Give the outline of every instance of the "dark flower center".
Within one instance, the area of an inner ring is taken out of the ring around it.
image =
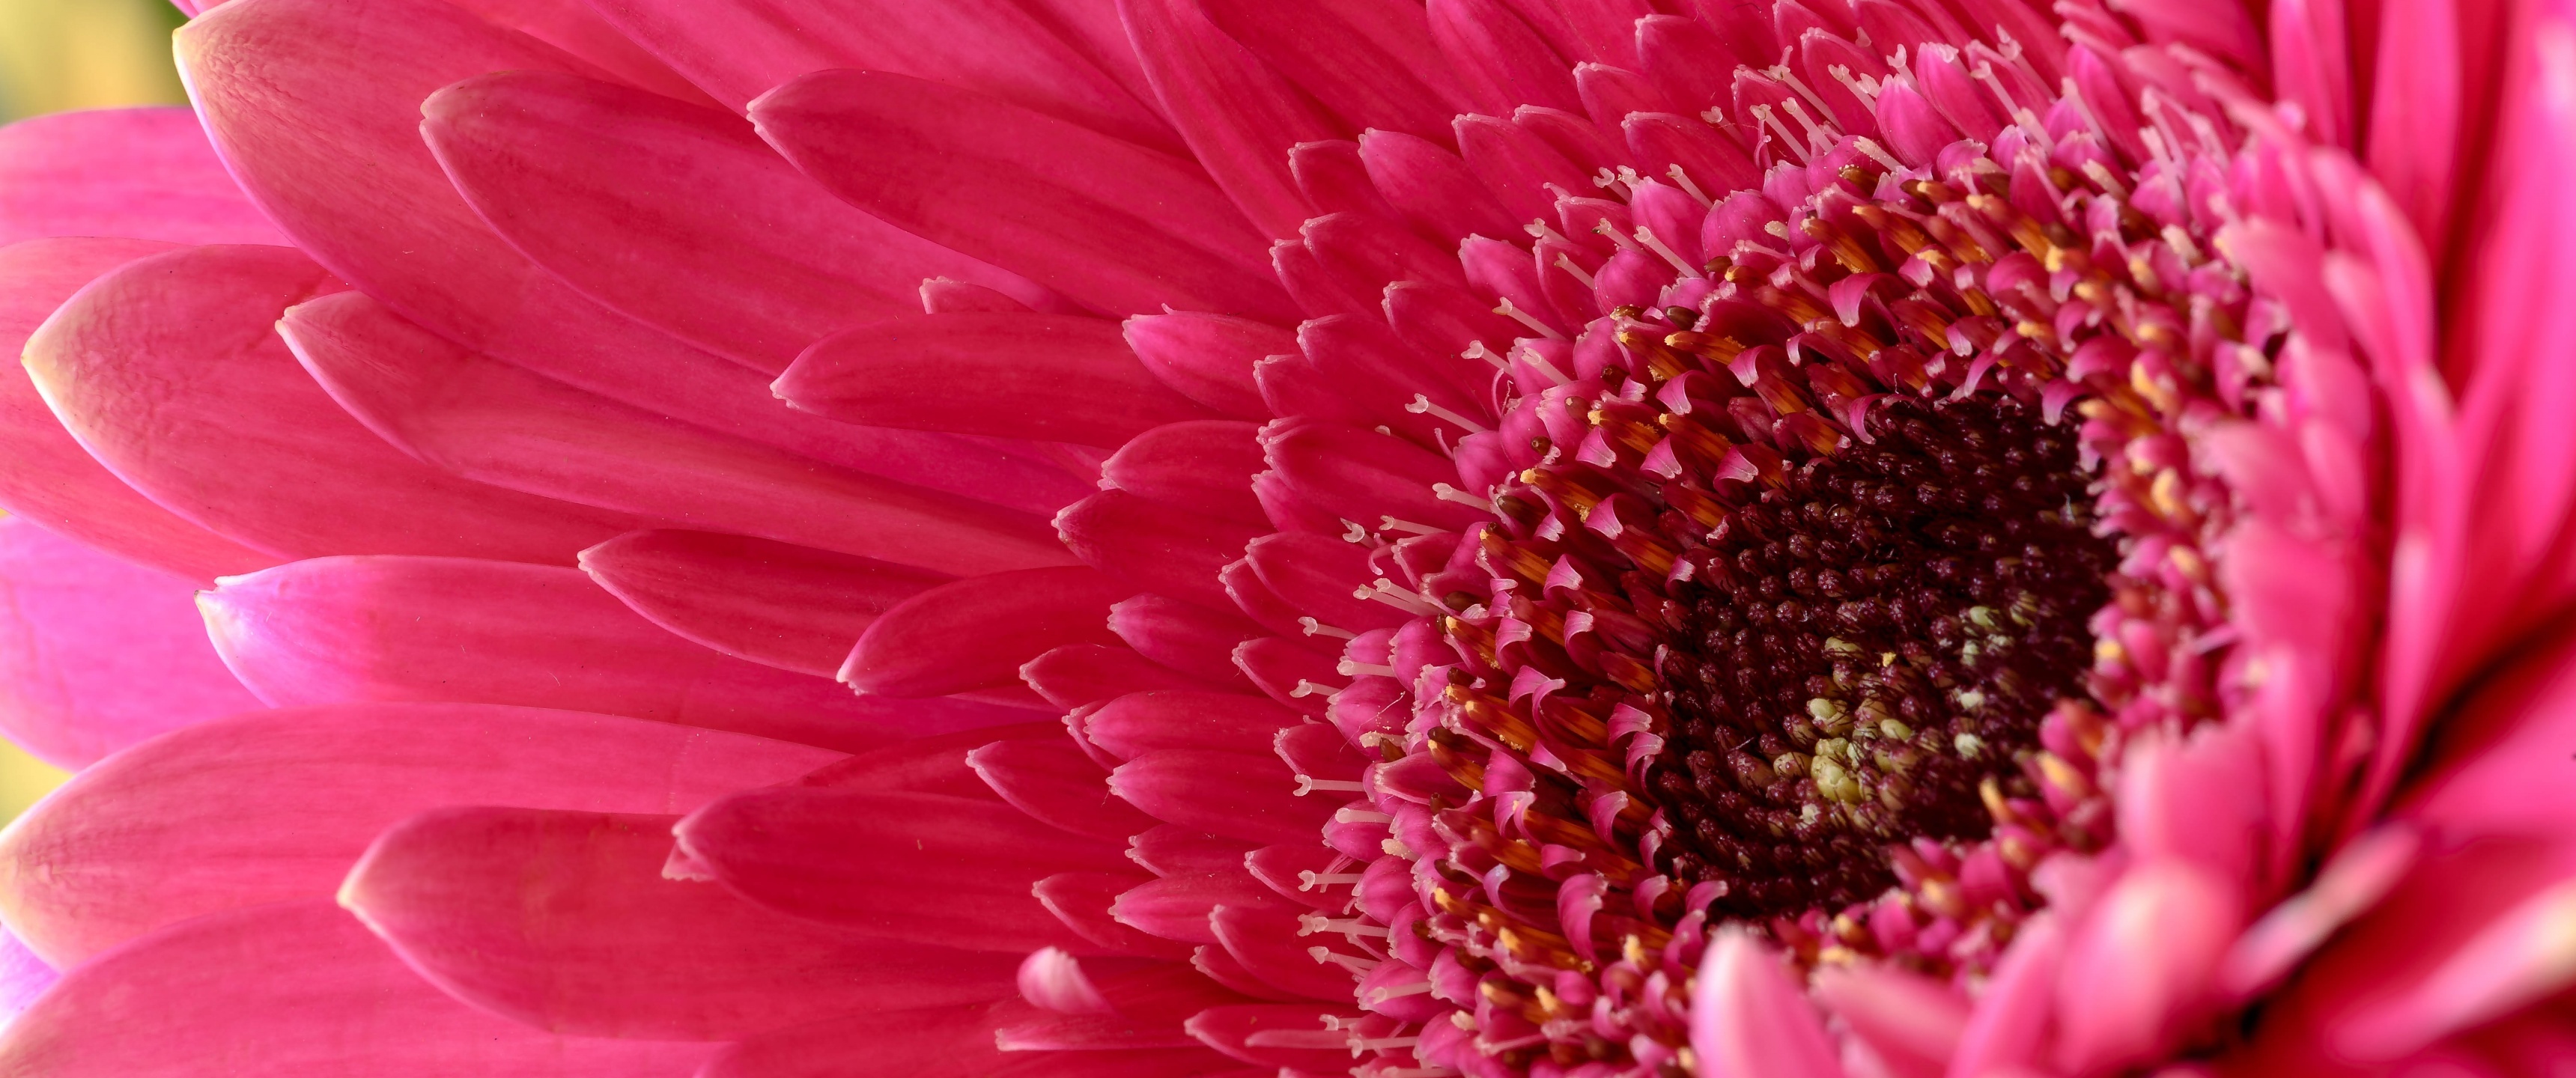
[[[2040,720],[2060,698],[2080,695],[2093,650],[2085,619],[2108,600],[2114,547],[2092,530],[2091,500],[2071,432],[2009,396],[1979,395],[1945,401],[1896,396],[1876,404],[1866,424],[1873,439],[1787,469],[1782,483],[1729,510],[1708,537],[1705,575],[1674,588],[1686,625],[1663,669],[1673,724],[1647,781],[1675,824],[1661,867],[1682,882],[1723,882],[1714,912],[1757,918],[1866,901],[1896,882],[1886,849],[1915,837],[1983,838],[1992,826],[1986,801],[2000,793],[2028,796],[2014,761],[2035,745]]]

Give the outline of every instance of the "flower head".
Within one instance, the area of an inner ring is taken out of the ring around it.
[[[178,37],[206,148],[168,115],[111,113],[12,132],[48,151],[0,205],[38,239],[0,252],[27,355],[0,504],[97,548],[216,584],[197,604],[229,673],[270,708],[188,727],[111,756],[0,840],[0,916],[64,977],[0,1041],[11,1074],[175,1073],[206,1057],[352,1073],[1085,1074],[1354,1073],[1362,1078],[2528,1071],[2564,1064],[2570,862],[2561,806],[2565,496],[2576,462],[2554,433],[2571,351],[2545,312],[2576,284],[2559,187],[2576,29],[2554,5],[1836,0],[1626,5],[1578,0],[731,5],[230,1]],[[47,745],[125,745],[130,713],[107,691],[50,706]],[[147,154],[177,180],[103,209],[68,185]]]

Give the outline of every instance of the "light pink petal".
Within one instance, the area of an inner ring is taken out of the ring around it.
[[[921,237],[1011,270],[1105,312],[1127,314],[1179,307],[1278,319],[1294,316],[1270,273],[1260,235],[1194,164],[968,91],[889,73],[839,71],[807,76],[764,95],[750,110],[763,136],[835,194]]]
[[[45,236],[127,237],[184,244],[225,243],[281,244],[287,241],[240,192],[213,151],[194,115],[183,107],[154,107],[62,113],[24,120],[0,128],[0,246]]]
[[[339,901],[438,985],[464,1001],[539,1028],[573,1034],[665,1040],[723,1040],[857,1011],[987,1002],[1010,995],[1018,962],[1009,955],[890,943],[771,912],[709,882],[665,879],[662,869],[672,850],[671,816],[459,807],[408,818],[375,841],[339,891]]]
[[[558,1036],[481,1012],[448,997],[418,976],[346,912],[319,898],[216,915],[178,925],[75,970],[0,1034],[0,1073],[66,1078],[200,1078],[217,1072],[322,1078],[687,1078],[714,1050],[707,1045]]]
[[[831,762],[839,753],[746,736],[603,715],[492,706],[374,704],[259,712],[191,727],[137,747],[85,771],[0,836],[0,913],[47,960],[69,966],[121,941],[199,914],[288,899],[329,896],[378,831],[404,817],[449,804],[481,804],[596,812],[683,813],[731,791],[782,781]]]
[[[1843,1073],[1820,1017],[1772,951],[1744,929],[1730,927],[1719,931],[1702,961],[1691,1010],[1691,1045],[1699,1059],[1698,1078],[1838,1078]]]
[[[1822,966],[1815,975],[1814,990],[1818,1003],[1835,1015],[1883,1057],[1895,1056],[1935,1074],[1953,1055],[1969,1016],[1968,1000],[1952,986],[1897,966]]]
[[[2449,1035],[2504,1016],[2561,992],[2576,975],[2576,880],[2545,888],[2494,916],[2419,979],[2398,986],[2397,991],[2343,1017],[2336,1046],[2361,1059],[2393,1059]]]
[[[299,562],[228,581],[199,598],[217,649],[251,691],[277,706],[346,702],[448,701],[570,708],[748,733],[855,751],[889,734],[902,736],[982,726],[1010,717],[993,709],[941,701],[917,703],[858,698],[839,684],[727,657],[664,632],[637,616],[575,569],[462,559],[346,557]]]
[[[289,558],[338,553],[430,554],[568,563],[575,552],[639,523],[629,518],[458,479],[401,454],[345,414],[302,368],[273,330],[280,312],[338,284],[293,248],[215,245],[150,256],[109,273],[86,287],[28,340],[25,369],[72,436],[122,479],[171,510],[245,544]]]
[[[466,78],[504,69],[584,72],[560,52],[436,0],[383,0],[355,19],[335,0],[258,0],[230,3],[186,25],[177,36],[177,57],[207,129],[254,202],[317,262],[417,323],[472,349],[630,404],[840,464],[869,468],[882,448],[820,418],[781,414],[761,374],[693,348],[591,301],[506,247],[459,197],[420,137],[421,103],[439,89]]]
[[[2382,5],[2375,85],[2370,98],[2369,167],[2422,237],[2435,244],[2446,234],[2454,188],[2463,90],[2462,17],[2473,12],[2447,0],[2390,0]]]
[[[1202,0],[1202,7],[1217,26],[1335,112],[1349,129],[1386,128],[1446,141],[1450,116],[1473,106],[1433,39],[1425,12],[1416,4],[1391,4],[1368,0],[1330,0],[1288,7],[1259,0]]]
[[[469,80],[441,91],[424,103],[423,133],[446,173],[483,219],[529,257],[603,304],[718,354],[763,370],[779,371],[809,344],[847,325],[919,310],[919,283],[929,276],[993,286],[1026,302],[1046,302],[1042,290],[1016,277],[918,239],[827,195],[766,146],[739,117],[611,84],[544,72],[508,72]]]
[[[105,469],[67,433],[21,370],[0,370],[0,478],[0,509],[107,552],[201,580],[266,567],[277,559],[210,532],[145,498]],[[159,242],[115,239],[41,239],[0,248],[0,349],[19,354],[28,336],[67,299],[94,278],[132,260],[169,250]]]
[[[903,698],[929,697],[1018,683],[1020,666],[1047,650],[1070,643],[1115,641],[1105,626],[1108,608],[1133,590],[1085,566],[1016,571],[960,580],[924,591],[889,609],[859,640],[839,676],[861,692]]]
[[[60,979],[60,974],[14,935],[0,927],[0,1022],[14,1019]]]
[[[186,578],[122,561],[45,532],[24,519],[0,519],[0,682],[0,728],[10,741],[59,766],[76,770],[160,732],[263,706],[226,670],[210,645],[192,599],[198,585]]]
[[[740,109],[763,92],[809,73],[833,68],[895,72],[974,91],[1093,130],[1175,151],[1180,148],[1161,119],[1027,4],[1003,0],[969,0],[931,5],[882,0],[829,4],[811,0],[644,0],[602,7],[610,20],[728,106]]]
[[[2165,858],[2134,863],[2088,912],[2068,942],[2057,986],[2055,1061],[2068,1072],[2089,1073],[2152,1060],[2207,1014],[2219,964],[2243,921],[2239,883],[2177,858]]]
[[[1005,804],[979,799],[860,790],[783,788],[735,795],[693,814],[676,828],[683,849],[725,884],[766,906],[893,939],[982,950],[1020,953],[1056,945],[1079,955],[1101,950],[1067,929],[1030,892],[1035,881],[1065,871],[1110,871],[1127,865],[1116,844],[1076,836],[1043,824]]]
[[[1070,442],[1113,449],[1154,426],[1215,416],[1157,379],[1128,346],[1118,323],[1100,319],[1041,314],[957,313],[920,315],[874,322],[826,338],[805,351],[773,386],[780,397],[800,409],[863,425]]]
[[[1209,21],[1199,5],[1182,0],[1122,0],[1117,5],[1155,96],[1202,165],[1251,220],[1271,237],[1290,237],[1311,211],[1291,173],[1281,148],[1342,135],[1344,126],[1310,98]]]
[[[305,365],[342,405],[395,445],[453,472],[500,486],[710,530],[727,531],[953,573],[1064,563],[1071,560],[1036,521],[1019,512],[850,470],[826,467],[775,449],[671,421],[460,349],[407,323],[365,297],[351,293],[296,307],[283,323],[283,333]]]
[[[858,638],[877,617],[905,598],[943,582],[941,575],[901,566],[743,536],[704,532],[664,530],[631,533],[581,552],[580,567],[638,614],[670,632],[735,657],[821,677],[834,677]]]

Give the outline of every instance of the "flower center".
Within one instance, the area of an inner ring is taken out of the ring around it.
[[[2071,436],[2011,397],[1978,395],[1960,399],[1889,398],[1866,419],[1871,441],[1812,458],[1724,515],[1693,560],[1707,571],[1671,588],[1685,615],[1664,672],[1672,723],[1647,784],[1676,824],[1661,867],[1683,882],[1722,882],[1714,910],[1738,918],[1835,908],[1874,897],[1896,882],[1885,848],[1915,837],[1983,838],[1992,826],[1981,787],[2023,785],[2013,759],[2035,745],[2039,720],[2060,698],[2078,694],[2093,648],[2083,620],[2110,598],[2102,579],[2116,559],[2108,541],[2092,533],[2091,501]]]

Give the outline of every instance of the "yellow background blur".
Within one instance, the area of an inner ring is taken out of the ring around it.
[[[0,0],[0,120],[71,109],[185,101],[170,58],[170,32],[183,18],[162,0]],[[0,740],[0,820],[12,818],[68,776]]]

